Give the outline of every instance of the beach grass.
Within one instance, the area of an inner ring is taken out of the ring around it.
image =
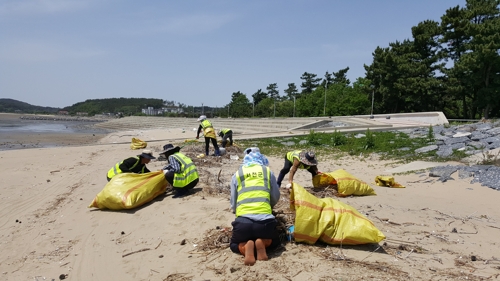
[[[434,143],[433,139],[429,134],[419,137],[412,137],[404,132],[396,131],[391,131],[373,132],[368,129],[363,134],[357,133],[344,133],[336,131],[330,133],[316,132],[312,130],[307,134],[299,136],[287,137],[278,137],[259,139],[241,140],[237,143],[243,147],[250,147],[255,146],[259,147],[262,153],[272,156],[280,156],[291,150],[312,150],[321,155],[337,155],[366,156],[374,153],[379,155],[380,159],[385,160],[400,160],[403,162],[408,162],[420,160],[431,161],[457,161],[467,156],[463,151],[454,151],[453,154],[447,157],[440,157],[433,151],[422,153],[415,153],[416,149],[430,145]]]

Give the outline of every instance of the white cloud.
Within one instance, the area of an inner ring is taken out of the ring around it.
[[[0,14],[10,15],[17,14],[42,14],[63,12],[68,11],[79,10],[87,7],[91,1],[79,0],[8,0],[3,3],[0,3]]]
[[[3,44],[0,48],[0,61],[32,62],[41,62],[54,61],[66,59],[80,59],[105,55],[105,51],[80,47],[76,48],[43,42],[19,42],[17,43]]]

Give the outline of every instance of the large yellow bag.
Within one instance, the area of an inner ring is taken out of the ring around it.
[[[101,209],[109,209],[113,210],[130,209],[140,206],[152,200],[159,195],[165,192],[168,184],[162,171],[153,172],[142,174],[128,173],[124,173],[114,176],[110,182],[108,182],[101,192],[100,191],[88,207],[93,207]]]
[[[326,243],[336,245],[340,244],[347,245],[354,245],[372,243],[377,243],[385,239],[385,235],[375,227],[373,223],[351,206],[331,198],[326,198],[320,199],[309,193],[301,186],[296,183],[293,183],[290,195],[290,208],[296,211],[294,230],[294,237],[296,242],[304,242],[309,244],[313,244],[319,240]]]
[[[320,174],[313,177],[313,187],[322,187],[327,186],[333,184],[337,184],[338,190],[338,196],[344,196],[355,195],[359,196],[366,195],[376,195],[375,191],[371,186],[355,177],[343,169],[340,169],[333,172],[325,173]]]
[[[146,142],[134,137],[133,136],[132,141],[130,147],[135,150],[136,149],[142,149],[147,147],[147,143]]]

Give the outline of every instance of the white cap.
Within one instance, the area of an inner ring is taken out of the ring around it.
[[[202,115],[196,120],[198,121],[202,121],[207,119],[208,118],[204,115]]]

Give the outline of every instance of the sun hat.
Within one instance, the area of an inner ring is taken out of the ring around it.
[[[156,157],[154,157],[152,151],[150,150],[143,150],[141,154],[136,156],[148,159],[156,159]]]
[[[301,162],[309,166],[315,166],[317,165],[317,161],[315,157],[315,153],[313,152],[303,150],[299,155],[300,161]]]
[[[202,121],[207,119],[208,118],[204,115],[202,115],[196,120],[198,121]]]
[[[159,154],[171,155],[172,154],[180,151],[180,147],[179,146],[175,146],[175,147],[171,144],[167,144],[163,146],[164,151],[160,152]]]

